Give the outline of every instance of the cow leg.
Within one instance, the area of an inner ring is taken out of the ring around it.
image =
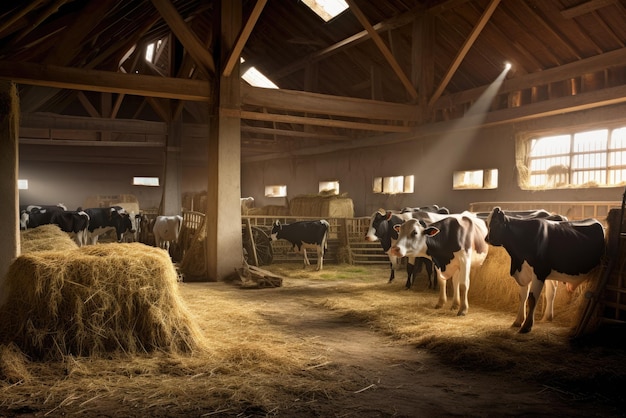
[[[524,321],[526,317],[526,301],[527,303],[530,287],[529,283],[528,285],[520,286],[519,291],[519,306],[517,316],[512,326],[515,327],[520,327]]]
[[[393,256],[388,253],[388,257],[390,262],[390,269],[391,269],[390,273],[390,277],[388,283],[391,283],[395,278],[395,271],[399,263],[399,258],[395,256]]]
[[[316,271],[319,271],[323,269],[323,259],[324,251],[322,246],[320,245],[318,246],[317,247],[317,253],[318,259]]]
[[[394,265],[391,261],[390,263],[390,276],[388,282],[389,283],[393,282],[393,281],[395,278],[395,272]]]
[[[437,278],[440,290],[439,295],[439,299],[435,307],[437,309],[442,308],[445,304],[447,301],[446,285],[446,281],[445,277],[441,274],[441,271],[437,268],[436,267]]]
[[[307,268],[306,267],[311,264],[310,263],[307,256],[306,248],[303,247],[301,250],[303,254],[304,266],[303,268]]]
[[[558,282],[553,280],[546,280],[545,285],[545,292],[544,296],[545,300],[544,309],[544,314],[541,320],[543,322],[552,321],[554,316],[554,301],[556,296],[556,292],[558,284]]]
[[[407,264],[406,268],[407,274],[407,280],[405,286],[407,290],[411,288],[415,277],[417,265],[418,260],[414,257],[408,257],[407,260]]]
[[[536,278],[534,278],[531,284],[530,290],[528,298],[528,312],[525,320],[519,332],[522,333],[526,333],[531,332],[534,321],[534,314],[538,298],[541,294],[544,284],[544,282]]]

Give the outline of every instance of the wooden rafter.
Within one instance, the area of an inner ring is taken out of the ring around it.
[[[392,53],[380,36],[370,23],[367,18],[353,0],[347,0],[350,9],[368,33],[387,61],[410,95],[415,101],[418,97],[418,94],[415,88],[400,66]]]
[[[439,85],[434,92],[428,103],[429,109],[439,99],[456,71],[465,57],[467,53],[487,23],[501,0],[491,0],[474,28],[463,45],[458,52]]]
[[[261,13],[267,2],[267,0],[258,0],[248,20],[238,36],[232,51],[231,51],[223,71],[223,77],[229,77],[232,71],[239,60],[242,51]]]

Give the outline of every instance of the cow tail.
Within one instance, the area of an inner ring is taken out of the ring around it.
[[[324,225],[325,225],[325,232],[322,241],[322,247],[324,250],[325,253],[327,249],[327,243],[328,235],[330,227],[329,223],[325,220],[321,220],[320,222]]]

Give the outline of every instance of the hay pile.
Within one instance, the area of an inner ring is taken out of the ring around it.
[[[49,250],[68,251],[78,248],[77,244],[71,239],[67,233],[62,231],[57,225],[49,224],[47,225],[43,225],[36,228],[29,229],[21,232],[20,236],[21,246],[21,253],[23,254],[35,251],[45,251]]]
[[[345,193],[340,195],[327,195],[323,194],[315,195],[302,195],[294,197],[289,204],[291,216],[299,216],[329,218],[350,218],[354,217],[354,209],[353,202]]]
[[[189,246],[185,252],[182,260],[180,264],[180,270],[183,275],[185,281],[203,280],[208,277],[207,255],[206,244],[206,218],[203,217],[200,225],[196,231],[192,239],[188,240]]]
[[[117,352],[130,354],[160,351],[175,353],[187,353],[201,348],[200,335],[179,294],[176,271],[168,256],[163,250],[136,243],[126,244],[105,244],[62,251],[42,251],[25,254],[17,258],[11,265],[3,283],[2,293],[7,301],[0,309],[0,344],[14,344],[28,356],[37,359],[60,359],[67,355],[84,356],[102,356],[108,353]]]

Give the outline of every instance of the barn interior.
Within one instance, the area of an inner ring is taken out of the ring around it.
[[[335,17],[299,0],[21,0],[0,3],[0,94],[14,90],[18,105],[3,101],[0,137],[0,185],[9,202],[0,206],[0,221],[15,239],[0,243],[2,277],[20,251],[18,205],[63,203],[70,209],[124,202],[151,216],[184,214],[188,227],[184,251],[198,255],[200,281],[223,281],[241,266],[242,253],[262,257],[271,254],[280,274],[283,264],[300,263],[281,243],[267,242],[267,228],[274,221],[329,217],[333,233],[327,266],[345,264],[360,268],[386,267],[386,255],[377,247],[361,243],[370,215],[380,208],[395,209],[435,204],[457,211],[488,211],[496,205],[511,209],[546,209],[576,219],[594,217],[606,224],[609,212],[620,208],[626,182],[626,118],[626,5],[624,0],[348,0]],[[564,136],[607,131],[609,151],[590,146],[564,164],[561,150],[543,157],[549,166],[532,168],[534,139]],[[605,302],[605,314],[618,322],[626,320],[625,288],[619,268],[609,279],[611,302]],[[257,395],[262,412],[248,409],[247,414],[271,415],[273,401],[264,404]],[[254,211],[241,211],[240,197],[254,197]],[[416,340],[412,330],[394,330],[394,338]],[[366,317],[380,329],[386,327],[360,309],[345,314]],[[238,405],[224,414],[236,415],[246,408]],[[537,342],[544,343],[558,337],[547,333]],[[613,377],[618,383],[626,373],[620,368]],[[157,184],[134,183],[138,179],[157,180]],[[334,212],[328,205],[350,203]],[[437,344],[422,341],[420,347],[430,349]],[[27,181],[27,188],[17,189],[18,180]],[[14,384],[4,370],[4,384]],[[262,84],[263,76],[274,85]]]

